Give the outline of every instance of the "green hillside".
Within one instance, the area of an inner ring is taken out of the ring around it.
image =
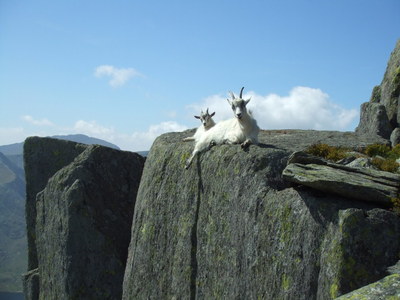
[[[4,163],[0,162],[0,185],[6,184],[16,179],[16,176]]]
[[[24,207],[25,201],[25,184],[23,175],[24,171],[0,152],[0,291],[19,291],[22,289],[21,282],[21,274],[26,271],[27,263],[27,248]]]

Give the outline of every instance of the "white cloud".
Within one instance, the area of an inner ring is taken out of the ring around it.
[[[167,122],[162,122],[158,124],[152,125],[149,127],[147,131],[139,132],[135,132],[131,134],[128,140],[128,144],[126,146],[127,149],[135,149],[135,151],[145,150],[149,150],[152,144],[156,138],[160,135],[164,133],[171,132],[180,132],[189,128],[174,121],[165,121]]]
[[[358,109],[345,109],[332,102],[327,94],[318,89],[306,87],[295,87],[290,92],[288,96],[281,96],[274,94],[270,94],[265,96],[259,95],[253,92],[245,93],[243,98],[251,98],[248,108],[252,111],[254,116],[257,120],[259,125],[262,129],[305,129],[328,130],[353,130],[348,128],[351,124],[358,116]],[[225,97],[218,95],[214,95],[205,99],[199,104],[195,104],[188,106],[192,113],[197,113],[202,109],[209,108],[209,111],[216,111],[215,120],[227,119],[233,116]]]
[[[167,132],[174,132],[186,130],[187,127],[176,122],[170,121],[162,122],[158,124],[152,125],[145,131],[136,131],[131,134],[121,133],[117,132],[114,128],[102,126],[95,121],[88,121],[80,120],[75,123],[72,131],[75,133],[85,134],[92,137],[100,138],[117,145],[123,150],[136,151],[149,150],[156,137]]]
[[[100,65],[102,66],[98,66],[95,70],[94,75],[99,78],[104,77],[110,77],[109,84],[113,87],[118,87],[123,85],[131,78],[137,76],[143,76],[143,75],[132,68],[117,68],[113,66],[109,65]]]
[[[23,117],[22,115],[22,119],[27,122],[33,125],[40,126],[53,126],[54,124],[52,122],[45,118],[38,120],[33,118],[32,116],[28,115],[24,115]]]
[[[245,93],[243,98],[252,98],[248,106],[252,111],[262,129],[306,129],[329,130],[352,130],[349,126],[358,118],[358,109],[346,109],[334,103],[327,94],[320,90],[307,87],[295,87],[285,96],[271,94],[263,96],[252,92]],[[104,126],[95,121],[78,120],[67,128],[62,128],[46,119],[36,119],[31,116],[27,115],[21,118],[30,124],[36,125],[25,128],[0,128],[0,141],[5,144],[23,141],[26,137],[31,135],[48,136],[59,134],[66,134],[79,133],[102,139],[115,144],[125,150],[134,151],[149,150],[155,138],[164,133],[187,130],[187,126],[175,121],[168,121],[150,125],[145,129],[128,132],[122,132],[110,126]],[[227,119],[232,117],[232,112],[226,100],[228,96],[213,95],[200,102],[187,106],[190,113],[185,122],[190,119],[190,123],[193,127],[201,125],[192,117],[208,107],[210,112],[216,112],[215,120]],[[171,111],[168,119],[179,118],[175,112]]]
[[[112,137],[115,133],[114,129],[113,128],[105,127],[100,125],[95,121],[90,121],[78,120],[74,125],[73,130],[74,132],[84,134],[95,137],[99,138],[103,138],[107,137],[108,138]]]
[[[27,136],[27,135],[22,127],[14,127],[10,128],[0,128],[0,145],[6,145],[16,143],[18,143],[24,140]]]
[[[0,128],[0,145],[22,142],[29,136],[48,136],[57,135],[82,134],[101,139],[115,144],[124,150],[133,151],[140,151],[149,150],[155,139],[160,135],[167,132],[179,132],[187,129],[188,127],[173,121],[167,121],[156,124],[150,125],[146,130],[129,133],[119,132],[113,127],[104,126],[95,121],[78,120],[71,126],[62,128],[45,119],[41,120],[36,120],[30,116],[23,116],[22,119],[32,124],[39,125],[52,125],[52,127],[46,127],[46,129],[39,128],[39,130],[33,127],[27,128],[20,127],[12,128]]]

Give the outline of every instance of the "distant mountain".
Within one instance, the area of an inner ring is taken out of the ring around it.
[[[1,152],[5,155],[15,155],[22,154],[23,152],[23,142],[19,143],[17,143],[1,146],[0,147],[0,152]]]
[[[81,134],[77,134],[75,135],[60,135],[52,136],[52,138],[53,138],[72,141],[84,144],[96,144],[116,149],[120,150],[120,149],[117,145],[113,144],[101,139],[91,137]]]
[[[116,149],[120,149],[119,147],[113,144],[103,140],[91,137],[81,134],[76,134],[74,135],[62,135],[50,136],[53,138],[72,141],[84,144],[97,144],[105,146]],[[0,146],[0,152],[1,152],[6,155],[22,155],[23,153],[23,146],[24,142],[19,142],[21,143],[17,143],[6,145]]]
[[[7,158],[4,154],[0,153],[0,291],[16,291],[21,290],[21,274],[25,272],[27,267],[27,249],[25,217],[25,183],[24,170],[16,164]]]
[[[22,291],[21,274],[26,272],[27,268],[27,245],[26,232],[25,209],[25,174],[23,166],[23,148],[24,142],[0,146],[0,292],[13,292]],[[120,148],[113,144],[100,139],[90,137],[80,134],[75,135],[53,136],[53,138],[73,141],[85,144],[97,144],[116,149]]]
[[[150,151],[141,151],[137,152],[138,154],[144,157],[148,157],[147,156],[149,152]]]

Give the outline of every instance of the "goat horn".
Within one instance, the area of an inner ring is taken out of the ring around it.
[[[235,100],[235,96],[233,92],[229,91],[229,93],[233,100]]]
[[[242,98],[242,94],[244,87],[241,88],[239,99],[240,98],[241,99]]]

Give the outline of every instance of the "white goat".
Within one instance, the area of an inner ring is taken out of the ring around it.
[[[246,100],[242,99],[242,94],[244,87],[242,87],[239,98],[236,98],[234,94],[230,92],[232,100],[227,99],[232,108],[234,114],[234,118],[220,122],[200,136],[200,138],[196,141],[194,149],[191,156],[187,161],[185,167],[187,169],[189,168],[194,157],[198,154],[206,150],[215,145],[226,144],[237,144],[241,143],[242,148],[246,148],[251,144],[258,144],[258,138],[259,128],[256,121],[251,114],[247,112],[246,106],[250,100],[250,98]]]
[[[193,116],[198,119],[202,122],[202,125],[198,128],[193,136],[184,138],[183,141],[195,141],[199,140],[200,136],[216,124],[212,118],[215,114],[215,112],[211,114],[209,114],[208,109],[208,107],[205,113],[202,110],[200,116]]]

